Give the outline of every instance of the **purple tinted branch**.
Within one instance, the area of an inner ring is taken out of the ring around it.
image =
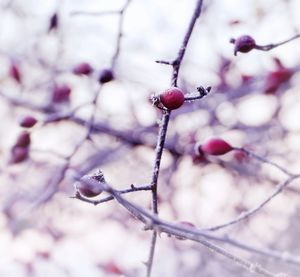
[[[182,61],[184,57],[186,49],[188,44],[193,30],[196,22],[201,13],[202,6],[203,2],[202,0],[198,0],[191,20],[190,22],[184,38],[181,46],[176,59],[172,62],[173,67],[172,80],[172,86],[177,86],[177,82],[178,76]]]
[[[153,234],[150,253],[150,258],[146,264],[147,266],[147,276],[150,276],[151,272],[154,251],[152,247],[155,247],[156,241],[157,232],[163,232],[178,237],[182,237],[190,240],[195,241],[200,243],[212,251],[229,259],[239,265],[250,271],[269,277],[275,277],[276,275],[270,272],[258,264],[254,264],[250,262],[232,254],[226,250],[206,240],[207,239],[217,240],[220,241],[224,241],[224,238],[218,238],[210,234],[194,228],[182,226],[182,224],[176,224],[170,223],[159,218],[156,213],[151,213],[136,205],[130,202],[122,197],[121,193],[115,190],[109,185],[105,183],[98,183],[101,184],[104,191],[105,191],[115,198],[119,204],[129,211],[134,217],[138,219],[146,225],[145,228],[146,230],[153,229],[155,236]],[[80,180],[80,176],[75,173],[75,180]],[[85,182],[89,182],[89,180],[85,180]]]
[[[300,34],[297,34],[292,37],[288,39],[281,42],[275,44],[261,45],[256,45],[255,49],[263,51],[268,51],[285,44],[290,42],[298,38],[300,38]]]
[[[155,153],[155,158],[151,182],[152,186],[152,198],[153,210],[155,214],[158,214],[157,183],[162,155],[165,143],[168,125],[170,119],[171,111],[167,110],[168,111],[163,111],[163,115],[161,121]],[[184,38],[176,59],[172,62],[173,70],[172,74],[171,85],[177,87],[177,81],[181,63],[184,57],[186,49],[196,22],[201,12],[202,4],[203,0],[198,0],[195,9]],[[152,268],[155,249],[157,233],[155,229],[151,241],[150,251],[148,259],[146,263],[147,268],[147,272],[146,276],[150,277]]]
[[[293,181],[296,179],[300,178],[300,175],[295,175],[280,183],[279,183],[274,191],[255,207],[247,211],[242,213],[237,217],[223,224],[218,225],[206,228],[202,228],[201,230],[206,231],[216,231],[233,225],[245,220],[249,218],[259,211],[265,206],[276,196],[282,192],[285,188],[287,186]]]

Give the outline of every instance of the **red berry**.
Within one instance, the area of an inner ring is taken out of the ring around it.
[[[265,93],[270,94],[276,92],[280,86],[281,85],[289,80],[293,74],[291,70],[284,68],[283,68],[278,69],[278,70],[270,72],[266,77],[264,88]]]
[[[17,147],[19,146],[11,148],[11,152],[10,163],[19,163],[27,159],[28,157],[29,152],[29,148],[27,147]]]
[[[26,116],[22,118],[21,117],[20,123],[19,123],[21,127],[30,128],[34,126],[37,122],[36,118],[32,116]]]
[[[160,94],[160,101],[167,109],[172,110],[177,109],[184,104],[184,96],[183,91],[176,87],[172,87]]]
[[[58,26],[58,17],[57,13],[55,13],[51,16],[48,29],[49,33],[52,30],[56,30]]]
[[[22,131],[24,132],[20,133],[14,146],[17,147],[22,147],[24,148],[29,146],[31,141],[30,136],[30,134],[26,131]]]
[[[225,154],[234,149],[232,146],[222,139],[216,138],[212,139],[211,139],[202,145],[200,146],[202,151],[207,154],[214,155],[221,155]]]
[[[112,81],[114,79],[114,75],[112,71],[112,70],[109,69],[105,69],[101,71],[99,78],[99,82],[102,84]]]
[[[84,62],[82,63],[81,63],[75,66],[73,70],[73,73],[77,75],[88,75],[92,73],[93,71],[93,69],[89,63]]]
[[[16,82],[21,83],[21,76],[18,66],[14,63],[12,63],[10,67],[9,74]]]
[[[70,97],[71,92],[71,88],[70,87],[66,85],[61,85],[63,86],[55,86],[53,92],[52,97],[52,101],[55,103],[68,102]]]
[[[106,263],[108,264],[103,265],[103,270],[107,273],[117,275],[123,275],[124,273],[122,269],[116,264],[112,261],[110,262]]]
[[[236,161],[240,163],[247,161],[249,158],[247,153],[243,151],[239,150],[237,151],[235,151],[234,156],[233,156]]]
[[[243,35],[236,39],[233,39],[229,42],[234,43],[235,47],[234,48],[234,55],[236,55],[238,51],[239,52],[246,53],[250,51],[256,47],[256,43],[254,39],[251,36],[247,35]]]
[[[103,192],[101,185],[97,179],[97,178],[89,176],[83,176],[80,181],[76,183],[76,187],[80,193],[82,195],[89,198],[92,197],[98,196],[99,194]]]
[[[243,84],[247,83],[253,79],[253,76],[249,75],[242,74],[241,77],[242,82]]]

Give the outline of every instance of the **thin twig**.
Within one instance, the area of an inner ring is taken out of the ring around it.
[[[80,15],[87,16],[98,16],[115,15],[119,15],[120,13],[120,11],[119,10],[115,11],[117,10],[112,10],[110,11],[95,12],[87,11],[74,11],[69,14],[72,16],[76,16]]]
[[[265,163],[271,165],[275,167],[284,173],[289,176],[294,176],[294,174],[289,171],[285,168],[281,166],[276,163],[269,160],[250,151],[244,148],[234,148],[237,150],[241,151],[245,153],[250,157],[252,157],[263,163]]]
[[[295,175],[291,177],[290,177],[283,182],[277,185],[277,186],[276,190],[269,195],[264,201],[260,202],[257,206],[246,212],[241,213],[239,216],[223,224],[218,225],[206,228],[202,228],[201,230],[206,231],[214,231],[222,229],[238,223],[242,221],[247,219],[260,210],[267,204],[276,196],[287,186],[294,180],[300,177],[300,175]]]
[[[84,197],[79,194],[75,194],[77,195],[71,197],[71,198],[75,198],[80,200],[94,205],[98,205],[115,199],[114,198],[112,195],[106,197],[99,200],[91,200]],[[118,191],[120,194],[124,194],[141,191],[148,191],[152,189],[153,188],[149,185],[142,185],[140,186],[131,186],[131,188],[129,189],[120,190]]]
[[[203,0],[198,0],[191,20],[189,24],[188,28],[181,46],[176,59],[172,62],[173,68],[172,80],[172,84],[173,86],[177,86],[177,84],[178,76],[181,65],[181,63],[185,54],[186,49],[189,41],[196,22],[201,12]]]
[[[121,42],[123,35],[123,34],[124,16],[125,12],[129,5],[131,1],[132,0],[126,0],[126,2],[123,7],[119,12],[120,16],[119,14],[118,31],[118,32],[115,52],[112,58],[111,69],[114,69],[115,65],[121,49]]]
[[[300,38],[300,34],[297,34],[292,37],[288,39],[281,42],[275,44],[261,45],[257,45],[256,44],[255,49],[263,51],[268,51],[277,47],[285,44],[298,38]]]

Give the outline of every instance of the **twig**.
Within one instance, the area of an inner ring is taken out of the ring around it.
[[[300,34],[297,34],[292,37],[288,39],[281,42],[275,44],[261,45],[257,45],[256,44],[255,49],[263,51],[268,51],[277,47],[283,45],[300,37]]]
[[[70,13],[73,16],[83,15],[86,16],[101,16],[112,15],[116,15],[120,14],[120,11],[119,10],[115,11],[117,10],[113,10],[109,11],[96,12],[86,11],[74,11]]]
[[[234,219],[229,221],[226,223],[206,228],[202,228],[201,230],[206,231],[216,231],[235,224],[247,219],[260,210],[267,204],[276,196],[287,186],[294,180],[300,177],[300,175],[295,175],[290,177],[282,183],[278,184],[276,190],[269,195],[266,199],[257,205],[257,206],[246,212],[241,213],[239,216]]]
[[[276,163],[269,160],[250,151],[244,148],[234,148],[237,150],[241,151],[245,153],[249,156],[254,158],[263,163],[265,163],[273,166],[278,169],[284,173],[289,176],[294,176],[294,174],[288,171],[288,170],[281,166]]]
[[[121,46],[121,42],[123,35],[123,34],[124,16],[125,12],[129,5],[131,1],[132,0],[126,0],[126,2],[123,7],[120,11],[119,14],[118,31],[116,46],[115,52],[112,58],[111,69],[114,69],[115,65],[116,62],[120,52]]]
[[[71,198],[75,198],[88,203],[95,205],[99,205],[99,204],[113,200],[114,200],[114,197],[112,196],[111,195],[106,197],[99,200],[91,200],[84,197],[79,194],[75,194],[77,195],[71,197]],[[118,192],[121,194],[125,194],[133,192],[144,191],[148,191],[152,189],[150,185],[134,186],[132,185],[130,189],[119,190]]]
[[[189,24],[188,28],[181,46],[176,59],[172,62],[173,68],[172,80],[172,84],[173,86],[177,86],[177,81],[179,72],[181,65],[181,63],[185,54],[186,48],[190,39],[193,30],[196,22],[201,12],[203,0],[198,0],[191,20]]]

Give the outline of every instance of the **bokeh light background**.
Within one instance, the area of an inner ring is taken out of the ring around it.
[[[97,77],[98,71],[109,66],[116,47],[118,15],[97,16],[77,13],[81,11],[90,12],[120,10],[125,1],[83,1],[75,0],[53,1],[1,1],[0,20],[0,171],[0,276],[12,277],[31,276],[69,276],[76,277],[113,276],[114,267],[118,267],[125,276],[144,276],[151,235],[121,207],[112,201],[96,207],[70,198],[74,193],[72,179],[67,171],[63,180],[53,191],[53,185],[61,172],[63,161],[60,156],[68,155],[86,131],[85,127],[66,120],[42,125],[49,115],[34,109],[48,104],[53,83],[67,83],[73,88],[69,105],[58,107],[61,113],[91,101],[98,88]],[[204,1],[204,11],[196,25],[180,73],[179,84],[187,93],[195,92],[197,86],[213,86],[212,93],[200,102],[188,103],[173,114],[168,132],[167,144],[182,154],[177,158],[169,151],[165,151],[159,181],[160,217],[173,221],[189,221],[200,227],[222,223],[253,207],[265,198],[284,177],[279,171],[255,161],[238,162],[233,154],[211,159],[209,163],[194,164],[192,157],[194,144],[218,135],[236,146],[247,146],[257,153],[279,163],[294,172],[300,172],[300,80],[298,71],[300,63],[300,41],[296,40],[269,52],[254,51],[234,57],[229,38],[249,33],[261,45],[283,41],[298,32],[300,3],[296,0],[274,0],[256,1],[221,0],[217,1]],[[171,60],[176,57],[196,1],[164,0],[140,1],[132,0],[124,16],[124,34],[115,70],[116,80],[103,86],[96,114],[96,121],[109,129],[92,136],[93,142],[85,142],[71,161],[70,168],[82,171],[92,166],[103,169],[107,180],[116,188],[126,188],[133,184],[148,184],[155,152],[151,146],[155,143],[160,112],[151,105],[148,96],[166,89],[170,85],[171,69],[168,65],[156,64],[155,60]],[[259,248],[271,248],[286,253],[299,254],[299,181],[295,181],[291,186],[251,219],[222,232]],[[248,276],[252,275],[195,243],[168,238],[164,233],[158,241],[152,276]],[[35,115],[41,122],[31,130],[32,140],[30,159],[20,164],[8,164],[10,150],[20,130],[17,119],[26,114]],[[280,59],[284,66],[294,71],[292,78],[273,95],[265,95],[263,88],[266,74],[274,69],[274,57]],[[274,272],[286,272],[296,277],[300,267],[252,254],[226,245],[233,253],[260,263]],[[91,78],[72,75],[73,66],[83,61],[88,62],[97,70]],[[126,197],[145,208],[150,208],[150,192],[136,192]],[[9,75],[9,67],[12,60],[18,64],[22,75],[22,84],[16,83]],[[113,135],[114,131],[144,140],[145,145],[135,146]],[[48,34],[49,19],[56,11],[59,16],[59,29]],[[89,104],[77,111],[76,116],[88,119],[92,110]],[[221,82],[220,68],[227,63],[224,87]],[[252,77],[252,81],[245,84],[241,78],[246,75]],[[16,99],[24,105],[13,104],[9,99]]]

